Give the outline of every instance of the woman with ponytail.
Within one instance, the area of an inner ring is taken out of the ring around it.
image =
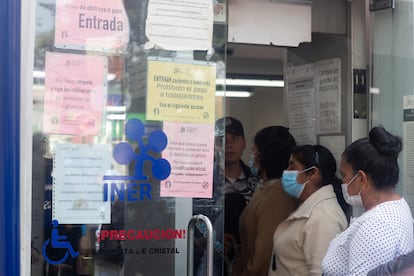
[[[345,203],[341,192],[340,181],[336,175],[336,162],[332,154],[326,147],[319,145],[304,145],[294,148],[290,156],[288,169],[283,172],[282,179],[282,187],[289,195],[299,200],[301,206],[276,228],[273,239],[273,255],[268,276],[279,275],[287,276],[292,275],[315,276],[321,276],[321,261],[327,250],[330,242],[336,235],[345,230],[348,224],[345,214],[349,212],[350,206]]]

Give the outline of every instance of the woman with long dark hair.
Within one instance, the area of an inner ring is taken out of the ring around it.
[[[321,262],[328,248],[330,242],[333,238],[347,227],[347,220],[345,215],[350,207],[344,201],[341,191],[341,182],[336,175],[336,162],[333,155],[326,147],[319,145],[304,145],[294,148],[290,156],[288,168],[283,172],[282,185],[285,191],[291,196],[298,199],[300,203],[298,209],[279,225],[274,234],[273,241],[273,256],[268,275],[301,275],[306,276],[321,275]]]
[[[278,224],[286,218],[297,207],[297,203],[295,199],[290,197],[283,191],[280,179],[283,171],[288,165],[289,158],[292,148],[296,145],[295,140],[286,127],[281,126],[270,126],[262,129],[256,133],[252,150],[254,157],[254,164],[258,169],[258,177],[262,183],[255,191],[250,201],[244,209],[239,219],[240,237],[240,248],[238,251],[233,268],[233,275],[242,276],[263,276],[267,275],[267,269],[269,265],[272,248],[272,236]]]

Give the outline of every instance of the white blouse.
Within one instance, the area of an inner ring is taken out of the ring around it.
[[[406,201],[402,198],[395,201],[390,201],[382,203],[367,211],[353,221],[347,230],[343,232],[332,241],[322,262],[322,269],[324,276],[361,275],[365,275],[372,269],[379,265],[392,260],[396,257],[408,253],[414,249],[413,232],[413,221],[410,209]]]

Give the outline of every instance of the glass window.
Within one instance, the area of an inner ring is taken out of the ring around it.
[[[225,58],[227,34],[226,18],[222,8],[228,4],[223,1],[208,2],[197,0],[187,1],[185,5],[170,1],[142,1],[120,0],[101,1],[61,0],[37,0],[33,95],[33,131],[32,254],[31,275],[186,275],[187,264],[188,221],[195,214],[204,214],[212,221],[214,230],[214,276],[222,273],[223,201],[220,190],[222,179],[223,149],[221,144],[214,147],[214,125],[216,118],[224,114],[224,97],[215,97],[217,78],[224,79],[226,70]],[[194,273],[202,273],[206,268],[205,225],[197,221],[194,244]]]

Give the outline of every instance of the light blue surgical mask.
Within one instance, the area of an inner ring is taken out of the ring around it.
[[[257,177],[258,172],[258,168],[254,165],[254,156],[253,153],[249,161],[249,166],[250,172],[251,172],[253,176]]]
[[[282,180],[282,186],[286,193],[293,197],[298,198],[299,198],[304,189],[306,184],[310,182],[310,180],[309,180],[304,183],[299,183],[297,182],[297,178],[298,174],[308,171],[315,168],[315,166],[311,167],[301,171],[295,170],[284,170],[283,172],[281,182]]]

